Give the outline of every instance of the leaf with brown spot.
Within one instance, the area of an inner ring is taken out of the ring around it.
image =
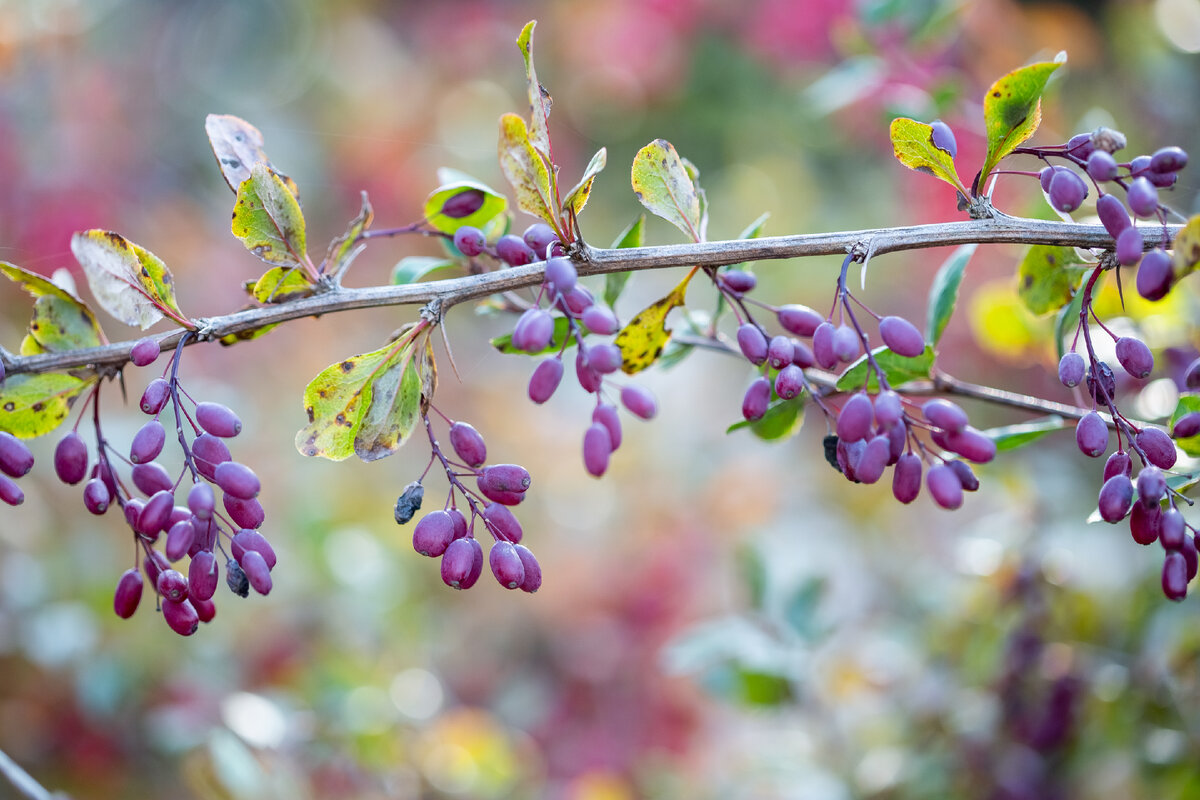
[[[232,115],[209,114],[206,118],[205,128],[211,146],[223,176],[230,188],[237,193],[240,184],[249,178],[254,164],[262,162],[273,169],[263,150],[264,139],[260,131],[247,121]],[[298,198],[298,187],[289,177],[279,174],[292,195]]]
[[[549,223],[556,227],[554,210],[552,182],[553,178],[544,159],[531,142],[525,121],[518,115],[506,112],[500,119],[499,159],[502,170],[514,189],[517,204],[520,209]]]
[[[530,111],[529,137],[530,143],[549,159],[551,150],[548,128],[548,118],[552,104],[552,99],[549,93],[539,82],[534,65],[533,52],[533,37],[536,21],[530,21],[522,30],[517,40],[525,64]]]
[[[406,442],[417,422],[421,405],[422,383],[416,346],[414,338],[386,362],[363,392],[366,405],[354,438],[354,452],[361,460],[369,462],[383,458],[393,453]]]
[[[0,388],[0,431],[5,431],[19,438],[34,438],[51,432],[67,419],[68,413],[76,398],[96,381],[96,377],[84,378],[62,373],[45,373],[41,374],[21,374],[9,376]]]
[[[984,118],[987,140],[987,154],[981,172],[981,180],[986,179],[1000,160],[1033,135],[1041,121],[1041,97],[1048,79],[1065,61],[1065,52],[1054,61],[1034,63],[1009,72],[994,83],[985,95],[983,100]]]
[[[104,342],[104,338],[94,314],[86,304],[69,291],[43,276],[6,262],[0,262],[0,271],[7,277],[35,298],[33,317],[29,324],[30,337],[36,344],[38,352],[58,352],[98,346]]]
[[[1200,267],[1200,213],[1190,218],[1174,240],[1172,258],[1173,280],[1177,281]]]
[[[74,234],[71,241],[72,252],[84,271],[93,294],[107,312],[126,324],[146,328],[167,315],[182,325],[186,321],[176,302],[172,276],[164,263],[151,252],[113,232],[94,229]]]
[[[282,303],[311,295],[315,288],[303,271],[296,267],[273,267],[261,276],[250,289],[250,293],[257,301],[267,304]]]
[[[239,185],[231,223],[231,232],[256,256],[267,263],[286,266],[299,266],[307,262],[305,221],[297,199],[290,191],[282,176],[265,164],[259,163],[252,168],[250,176]]]
[[[671,143],[663,139],[657,139],[644,147],[636,154],[631,171],[631,181],[633,190],[642,204],[653,213],[672,223],[696,242],[702,241],[702,208],[696,186],[685,164]]]
[[[615,337],[614,342],[622,352],[622,370],[628,374],[634,374],[647,368],[659,357],[670,337],[670,332],[665,325],[666,316],[675,308],[684,305],[687,287],[695,271],[688,274],[669,294],[639,312]]]

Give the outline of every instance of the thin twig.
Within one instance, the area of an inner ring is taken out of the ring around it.
[[[65,800],[66,796],[58,793],[52,793],[46,789],[31,776],[2,750],[0,750],[0,772],[21,795],[29,800]]]
[[[754,260],[843,255],[857,245],[871,241],[875,256],[894,251],[974,243],[1013,243],[1112,248],[1113,241],[1103,227],[998,216],[990,219],[901,227],[623,249],[585,248],[577,266],[581,276],[635,270],[701,266],[712,267]],[[426,283],[360,288],[331,287],[317,294],[282,304],[250,308],[222,316],[197,319],[199,341],[218,339],[301,318],[363,308],[428,303],[439,299],[441,308],[542,282],[544,261],[529,265]],[[3,355],[8,375],[57,371],[80,368],[120,367],[128,361],[132,340],[93,348],[28,356]],[[173,348],[185,332],[181,330],[162,334],[157,340],[162,351]],[[1173,237],[1180,226],[1168,226],[1168,235]]]

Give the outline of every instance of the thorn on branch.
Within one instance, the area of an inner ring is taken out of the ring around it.
[[[441,297],[435,297],[419,310],[421,318],[434,325],[440,325],[443,313],[443,302]]]

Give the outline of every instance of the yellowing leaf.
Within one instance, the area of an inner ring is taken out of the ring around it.
[[[932,127],[928,124],[905,118],[897,118],[892,121],[890,128],[890,136],[896,159],[905,166],[918,171],[926,172],[950,184],[965,196],[969,194],[958,175],[951,154],[935,145],[932,139]]]
[[[667,295],[641,311],[616,335],[614,342],[622,352],[622,370],[627,374],[634,374],[652,365],[662,352],[670,337],[670,332],[665,325],[666,316],[675,308],[684,305],[687,286],[695,272],[693,270]]]
[[[176,304],[172,277],[165,264],[152,253],[113,232],[97,230],[74,233],[71,243],[72,252],[84,271],[93,294],[108,313],[126,324],[145,329],[165,315],[184,325],[190,325]]]
[[[1080,256],[1075,248],[1045,245],[1033,245],[1027,251],[1018,268],[1018,295],[1031,312],[1041,315],[1056,311],[1070,303],[1079,284],[1082,271],[1091,265]]]
[[[251,289],[251,295],[260,303],[282,303],[311,295],[314,287],[302,270],[295,267],[273,267],[261,276]]]
[[[45,277],[6,262],[0,262],[0,272],[35,297],[34,311],[29,328],[29,336],[35,342],[39,352],[56,352],[98,346],[104,341],[100,327],[91,309],[74,295]]]
[[[552,177],[543,158],[531,142],[525,121],[517,114],[507,113],[500,117],[499,157],[502,170],[514,189],[518,208],[556,226],[551,181]]]
[[[418,366],[421,388],[421,406],[423,412],[427,412],[429,403],[431,402],[436,390],[438,376],[431,335],[426,335]]]
[[[1200,213],[1190,218],[1184,227],[1175,238],[1173,244],[1173,259],[1172,259],[1174,279],[1178,280],[1200,267]]]
[[[225,335],[218,340],[223,346],[230,346],[240,342],[254,340],[268,333],[277,327],[281,323],[270,323],[252,329],[235,333]]]
[[[568,192],[563,201],[564,207],[570,207],[577,215],[583,208],[587,202],[594,179],[606,167],[606,148],[602,147],[591,159],[580,181]]]
[[[422,382],[415,354],[415,339],[389,359],[372,379],[363,394],[365,406],[354,440],[354,452],[361,460],[369,462],[391,455],[406,441],[417,421],[420,408]]]
[[[344,233],[333,239],[328,248],[325,260],[325,272],[338,281],[356,256],[367,245],[357,240],[370,225],[373,219],[373,210],[366,192],[362,190],[360,212],[351,222]]]
[[[532,48],[534,31],[537,21],[530,21],[523,29],[518,37],[517,42],[525,63],[530,110],[529,139],[532,145],[549,159],[551,153],[548,126],[548,118],[551,108],[552,100],[550,95],[538,80],[535,69]]]
[[[484,184],[471,180],[465,180],[443,185],[430,194],[424,205],[424,214],[427,221],[438,230],[451,235],[462,226],[471,226],[482,229],[495,218],[507,212],[507,198]]]
[[[241,184],[250,177],[253,166],[260,161],[273,169],[263,150],[264,139],[260,131],[247,121],[232,115],[209,114],[206,118],[205,129],[222,174],[230,188],[236,192]],[[298,197],[298,187],[289,177],[279,174],[292,195]]]
[[[677,226],[694,241],[701,241],[701,208],[695,185],[684,164],[673,145],[662,139],[658,139],[643,147],[635,156],[631,173],[632,188],[641,203],[650,211]]]
[[[5,431],[19,438],[33,438],[51,432],[66,419],[71,406],[78,395],[93,383],[97,378],[86,379],[63,373],[46,373],[42,374],[20,374],[8,376],[0,388],[0,431]]]
[[[1033,135],[1041,121],[1040,100],[1046,84],[1051,74],[1065,62],[1065,54],[1060,61],[1034,63],[1008,73],[993,84],[984,97],[984,117],[987,139],[987,153],[980,177],[981,184],[1000,160]]]
[[[298,267],[307,260],[305,221],[298,202],[281,175],[261,162],[252,167],[250,177],[239,184],[230,230],[252,253],[267,263]]]

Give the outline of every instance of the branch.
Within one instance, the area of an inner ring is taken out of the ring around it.
[[[581,276],[635,270],[693,266],[714,267],[754,260],[843,255],[856,247],[877,255],[896,251],[975,243],[1039,244],[1111,249],[1113,241],[1103,227],[1017,218],[997,213],[993,219],[862,230],[624,249],[601,249],[584,245],[576,263]],[[207,341],[305,317],[363,308],[413,304],[430,304],[441,313],[454,305],[505,291],[536,285],[542,281],[544,261],[535,264],[426,283],[348,289],[334,285],[309,297],[277,305],[250,308],[221,316],[196,320],[200,331],[194,342]],[[0,351],[7,374],[40,373],[88,367],[116,369],[127,363],[132,340],[93,348],[28,356],[16,356]],[[161,350],[173,349],[186,332],[178,329],[157,338]],[[1166,247],[1182,226],[1165,226],[1161,245]],[[1154,247],[1154,237],[1147,237],[1147,247]]]
[[[56,793],[51,793],[40,784],[2,750],[0,750],[0,772],[21,795],[29,800],[60,800],[66,796]]]

